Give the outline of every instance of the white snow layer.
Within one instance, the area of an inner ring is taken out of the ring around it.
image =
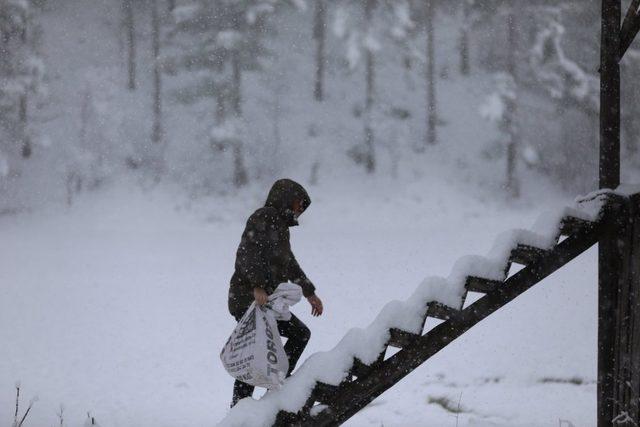
[[[351,328],[333,350],[312,354],[294,374],[285,381],[281,389],[267,392],[260,400],[246,398],[240,401],[218,425],[222,427],[271,426],[280,410],[296,413],[303,407],[317,382],[338,385],[346,378],[355,358],[366,364],[372,364],[384,349],[392,327],[421,335],[427,303],[435,301],[460,310],[465,290],[465,282],[468,275],[496,280],[504,280],[510,253],[519,243],[547,250],[557,243],[562,218],[568,215],[592,221],[597,221],[602,203],[600,193],[579,199],[574,207],[567,207],[554,212],[543,213],[529,230],[518,229],[507,231],[499,235],[487,257],[471,255],[460,258],[447,278],[431,277],[424,279],[411,296],[405,301],[394,300],[385,305],[371,324],[365,328]],[[594,205],[591,200],[601,201]]]

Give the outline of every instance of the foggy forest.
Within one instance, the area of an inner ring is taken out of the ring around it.
[[[439,325],[512,278],[542,257],[555,258],[573,242],[565,216],[575,218],[571,232],[602,220],[603,193],[584,197],[600,187],[602,0],[0,0],[0,424],[15,427],[136,427],[302,425],[488,427],[597,426],[598,399],[598,247],[599,236],[552,276],[537,274],[539,284],[449,344],[403,378],[394,378],[379,355],[401,359],[425,326]],[[246,397],[234,393],[234,374],[220,362],[249,311],[233,312],[242,293],[258,314],[265,312],[259,301],[286,280],[294,283],[291,313],[303,325],[294,330],[292,320],[270,319],[280,332],[293,374]],[[640,180],[640,49],[631,39],[620,63],[620,181],[631,184]],[[282,226],[278,240],[262,245],[260,230]],[[390,381],[367,401],[359,389]],[[299,361],[292,360],[292,349],[306,327]],[[285,273],[278,279],[276,261],[286,256]],[[534,249],[519,258],[514,253],[524,246]],[[482,284],[472,288],[468,277],[480,277]],[[343,417],[322,425],[322,417]],[[631,2],[622,0],[622,18]]]

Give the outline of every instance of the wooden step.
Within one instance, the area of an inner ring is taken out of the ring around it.
[[[298,414],[293,413],[281,410],[278,413],[275,421],[273,425],[275,427],[288,427],[297,425],[301,422]]]
[[[416,341],[420,336],[420,335],[404,331],[393,327],[390,331],[390,337],[387,345],[399,348],[404,348],[410,345]]]
[[[358,378],[362,378],[370,374],[374,370],[379,367],[382,362],[384,361],[386,353],[386,346],[380,353],[376,359],[372,364],[368,365],[363,362],[359,359],[355,357],[353,359],[352,369],[351,367],[349,374]]]
[[[581,231],[587,230],[591,227],[593,227],[594,223],[586,220],[570,216],[567,216],[562,219],[560,227],[560,234],[565,236],[569,236],[577,233]]]
[[[472,276],[468,276],[465,285],[467,291],[482,293],[489,293],[495,291],[503,282],[498,280],[494,280],[478,277]]]
[[[332,385],[320,382],[316,382],[316,385],[313,390],[312,395],[312,400],[325,404],[330,404],[335,396],[340,386]]]
[[[354,358],[352,367],[350,371],[350,375],[360,378],[366,377],[368,375],[375,369],[376,363],[369,365],[365,364],[357,358]],[[384,356],[384,351],[383,354]]]
[[[430,317],[435,318],[446,321],[459,312],[460,311],[437,302],[430,302],[427,311],[427,316]]]
[[[526,266],[535,262],[547,253],[546,250],[531,246],[519,244],[516,248],[511,251],[510,259],[512,262]]]

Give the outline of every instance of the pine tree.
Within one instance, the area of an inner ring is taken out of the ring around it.
[[[420,62],[425,64],[424,77],[426,91],[424,97],[425,101],[425,116],[426,131],[422,142],[415,146],[416,151],[423,152],[427,146],[437,143],[437,128],[439,121],[437,103],[436,48],[436,34],[437,12],[444,4],[436,0],[385,0],[386,9],[390,10],[392,39],[405,51],[405,67],[409,67],[410,58],[417,58]],[[424,41],[424,50],[419,52],[415,45]]]
[[[492,67],[497,67],[495,93],[490,96],[487,104],[483,107],[485,117],[495,120],[504,138],[503,144],[506,162],[504,186],[510,198],[518,198],[520,193],[520,184],[517,173],[517,169],[521,139],[518,117],[519,94],[521,84],[520,77],[519,39],[520,35],[517,18],[522,15],[523,8],[519,5],[517,14],[515,0],[487,0],[487,2],[480,2],[472,4],[480,16],[479,19],[485,27],[489,26],[504,29],[499,35],[504,41],[503,57],[496,59],[493,55],[490,62]],[[497,54],[492,50],[491,55]]]
[[[517,23],[516,18],[515,7],[513,1],[509,2],[507,18],[507,63],[506,72],[508,76],[512,81],[514,96],[507,98],[507,103],[504,118],[505,121],[504,126],[508,131],[509,139],[507,143],[506,187],[507,191],[512,198],[517,198],[520,194],[520,184],[516,172],[518,156],[518,150],[520,143],[520,133],[516,124],[517,116],[517,102],[518,74],[517,61],[518,39],[516,28]]]
[[[364,141],[366,152],[364,162],[367,173],[373,173],[375,169],[374,132],[372,118],[374,105],[375,87],[375,61],[374,52],[378,47],[377,42],[371,33],[373,25],[373,15],[376,4],[376,0],[364,0],[364,7],[365,25],[369,34],[367,34],[365,41],[365,76],[366,86],[364,116]]]
[[[160,57],[160,41],[161,37],[160,14],[158,0],[151,0],[152,30],[152,49],[153,71],[153,123],[151,135],[151,141],[157,144],[161,143],[163,138],[162,117],[162,79]]]
[[[325,76],[326,48],[326,35],[327,5],[325,0],[315,0],[315,7],[314,15],[313,36],[316,43],[315,72],[314,95],[315,100],[321,102],[324,97],[324,80]]]
[[[213,125],[210,132],[212,145],[223,150],[230,149],[233,154],[233,184],[239,187],[248,183],[248,176],[245,165],[246,126],[243,118],[243,73],[262,70],[262,60],[269,52],[265,41],[270,33],[268,18],[280,4],[289,3],[282,0],[193,0],[187,4],[175,7],[173,15],[175,19],[174,41],[177,45],[179,51],[173,58],[176,68],[184,72],[195,74],[192,85],[181,90],[180,97],[183,102],[191,103],[204,98],[210,98],[214,100],[215,107]]]
[[[528,84],[535,88],[537,93],[546,94],[555,107],[556,120],[560,123],[560,133],[558,137],[562,144],[549,144],[541,157],[544,161],[544,167],[554,175],[564,187],[583,192],[595,183],[598,158],[597,148],[599,104],[599,78],[588,60],[582,63],[570,57],[589,58],[589,51],[597,53],[599,48],[598,30],[600,26],[600,12],[587,2],[576,4],[570,9],[553,6],[537,9],[530,20],[534,25],[533,39],[527,64],[528,72]],[[633,111],[636,101],[628,100],[623,111],[625,115]],[[625,131],[625,127],[634,123],[635,117],[626,117],[631,120],[622,120],[623,135],[628,135]],[[581,22],[568,31],[565,24],[574,22]],[[634,91],[622,91],[622,95],[633,96]],[[622,79],[628,82],[633,79]]]
[[[395,28],[388,22],[391,15],[388,2],[383,0],[351,0],[339,3],[333,28],[333,33],[337,38],[345,43],[345,56],[350,70],[355,71],[363,61],[364,63],[364,80],[365,84],[364,105],[360,113],[363,123],[363,142],[353,147],[349,152],[356,163],[363,164],[367,173],[372,173],[376,170],[375,129],[375,122],[374,118],[378,113],[378,107],[376,97],[376,54],[382,47],[383,39],[392,34],[391,30]],[[383,21],[383,26],[378,22]],[[396,0],[400,3],[404,0]]]
[[[434,39],[435,35],[434,18],[435,13],[434,8],[434,0],[425,0],[425,15],[426,35],[427,39],[426,44],[426,52],[427,64],[426,68],[427,92],[427,124],[426,143],[430,145],[435,144],[437,140],[437,115],[436,92],[435,69],[435,52]]]
[[[471,9],[473,4],[473,0],[462,0],[462,24],[460,28],[459,45],[460,60],[459,67],[461,75],[468,75],[470,71],[470,48],[469,35],[471,24]]]
[[[129,90],[136,90],[136,34],[134,10],[134,0],[122,0],[122,19],[123,17],[122,25],[125,35],[126,40],[127,58],[127,86]]]
[[[9,174],[11,159],[17,150],[22,158],[29,158],[33,151],[33,141],[36,134],[35,124],[32,116],[36,106],[36,97],[43,95],[45,68],[39,49],[41,31],[37,21],[38,8],[35,1],[6,0],[0,6],[0,41],[2,52],[0,59],[0,126],[4,135],[0,144],[0,177]],[[19,148],[12,141],[18,142]]]

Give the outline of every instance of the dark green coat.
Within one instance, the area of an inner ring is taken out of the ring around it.
[[[231,279],[229,293],[228,304],[230,313],[243,313],[254,299],[253,287],[261,287],[270,295],[280,283],[290,281],[301,286],[305,297],[313,295],[315,288],[298,264],[291,250],[289,227],[298,225],[292,211],[293,201],[296,199],[301,201],[303,209],[307,208],[311,202],[306,190],[299,184],[289,179],[282,179],[275,182],[270,191],[264,207],[258,209],[248,219],[236,254],[235,271]]]

